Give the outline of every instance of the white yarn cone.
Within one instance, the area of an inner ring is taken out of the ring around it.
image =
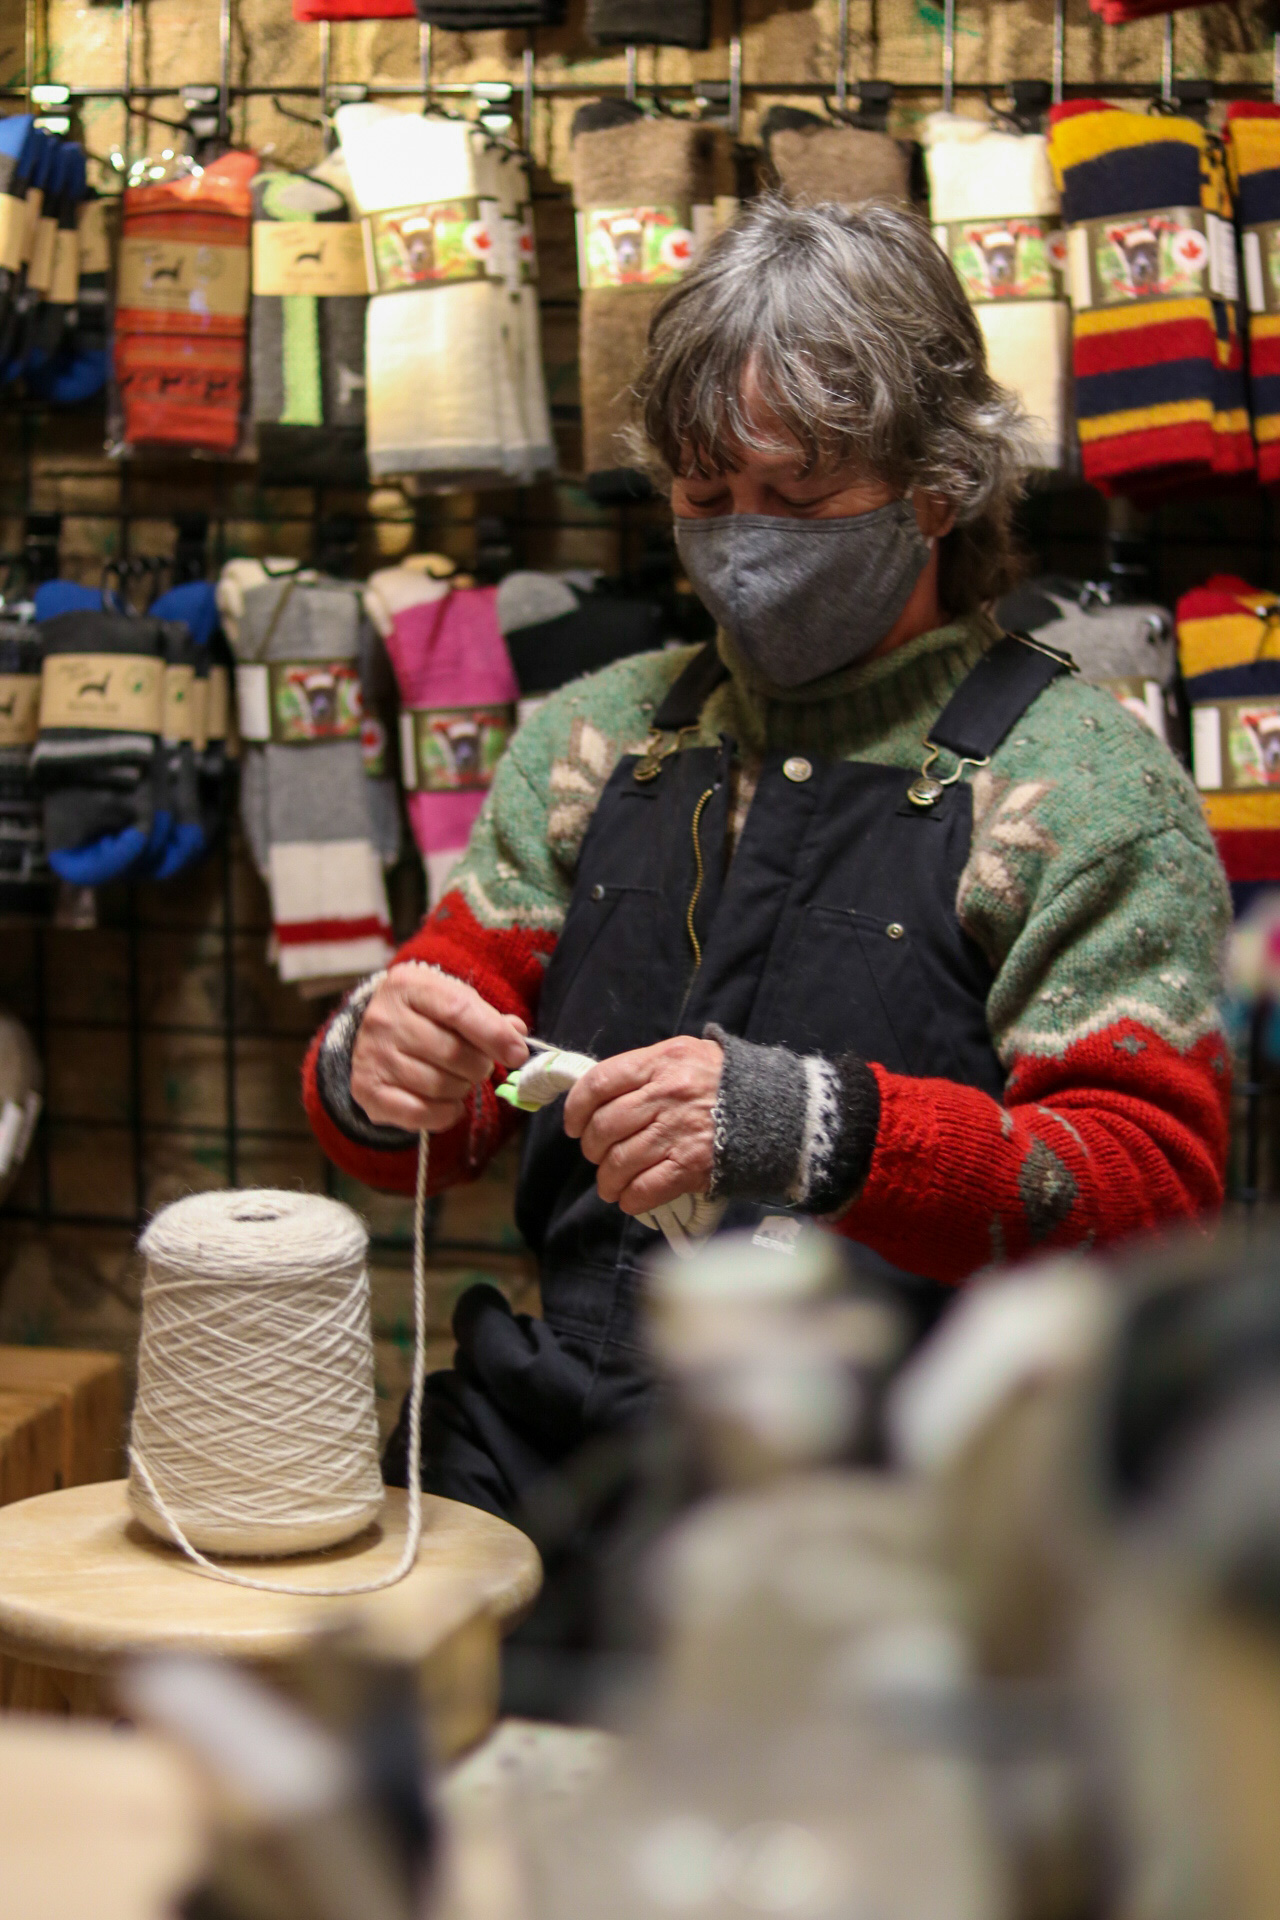
[[[375,1405],[366,1230],[348,1206],[316,1195],[266,1190],[204,1192],[176,1202],[157,1215],[139,1242],[146,1264],[128,1498],[136,1518],[163,1540],[175,1537],[155,1495],[193,1547],[211,1553],[272,1556],[319,1550],[355,1536],[378,1517],[383,1504]]]

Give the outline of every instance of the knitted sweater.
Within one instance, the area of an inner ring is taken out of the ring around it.
[[[986,1011],[993,1044],[1007,1076],[1003,1101],[951,1081],[904,1076],[871,1062],[880,1098],[873,1148],[857,1194],[833,1224],[903,1270],[958,1281],[986,1263],[1049,1247],[1086,1246],[1217,1207],[1222,1197],[1231,1070],[1216,1005],[1219,953],[1229,916],[1225,886],[1194,789],[1166,750],[1108,694],[1064,675],[1047,687],[972,781],[975,826],[955,910],[995,972]],[[398,957],[426,961],[470,982],[496,1007],[536,1025],[540,984],[571,896],[576,861],[591,817],[619,756],[643,745],[653,712],[691,656],[688,648],[632,657],[561,690],[523,727],[505,756],[449,891]],[[995,635],[991,622],[977,615],[918,637],[892,653],[784,694],[762,683],[721,637],[731,674],[702,710],[699,745],[729,734],[738,744],[747,795],[754,761],[770,750],[917,768],[931,723]],[[350,1098],[350,1048],[375,981],[363,984],[316,1037],[303,1074],[311,1125],[331,1159],[369,1185],[409,1191],[416,1171],[413,1136],[374,1126]],[[431,1141],[432,1188],[475,1177],[517,1120],[486,1082],[472,1096],[465,1121]]]

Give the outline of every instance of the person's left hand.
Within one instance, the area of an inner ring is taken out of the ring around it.
[[[568,1093],[564,1115],[565,1133],[580,1140],[585,1157],[598,1167],[597,1186],[600,1197],[634,1216],[685,1195],[705,1193],[711,1182],[714,1152],[713,1115],[723,1064],[723,1052],[716,1042],[681,1036],[598,1062]]]

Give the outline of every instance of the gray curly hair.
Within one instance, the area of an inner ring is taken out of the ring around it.
[[[956,526],[940,545],[940,596],[951,614],[965,613],[998,597],[1018,575],[1011,523],[1028,461],[1028,424],[1017,400],[988,372],[983,337],[954,270],[922,218],[903,206],[872,201],[850,211],[834,205],[799,207],[769,195],[755,201],[712,243],[655,312],[636,393],[641,407],[636,447],[661,474],[735,471],[745,450],[776,451],[777,440],[763,440],[743,401],[744,376],[804,457],[806,473],[854,463],[904,492],[913,486],[939,494],[955,508]]]

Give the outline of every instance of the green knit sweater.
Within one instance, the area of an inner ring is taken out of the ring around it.
[[[870,1173],[840,1226],[909,1270],[957,1278],[989,1259],[1041,1244],[1082,1244],[1215,1206],[1221,1195],[1229,1073],[1216,1005],[1220,947],[1230,915],[1226,888],[1194,788],[1164,746],[1106,693],[1065,675],[1048,686],[973,781],[974,837],[955,903],[959,920],[993,966],[987,1025],[1007,1078],[1004,1103],[953,1083],[894,1074],[875,1064],[882,1112]],[[692,655],[681,647],[626,660],[561,690],[521,729],[503,761],[448,894],[404,951],[471,978],[493,1002],[536,1021],[537,986],[569,904],[580,845],[618,757],[643,746],[656,708]],[[918,768],[932,722],[997,633],[983,615],[927,632],[887,655],[787,693],[768,686],[720,639],[731,676],[704,705],[698,742],[711,745],[724,733],[737,742],[748,794],[753,762],[770,750]],[[311,1088],[311,1114],[327,1150],[365,1178],[407,1186],[412,1158],[353,1119],[348,1106]],[[478,1101],[464,1138],[432,1149],[436,1167],[457,1178],[475,1172],[504,1123],[487,1099]],[[342,1054],[342,1021],[321,1042]]]

